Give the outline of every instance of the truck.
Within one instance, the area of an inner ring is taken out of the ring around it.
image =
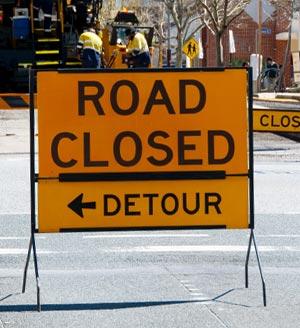
[[[29,68],[39,69],[80,68],[81,64],[76,48],[79,35],[92,23],[97,24],[102,6],[102,0],[42,0],[52,2],[51,30],[46,33],[43,27],[45,15],[42,8],[38,8],[38,14],[33,10],[37,8],[35,0],[0,0],[0,99],[5,94],[23,93],[28,92],[28,74]],[[103,42],[104,56],[108,67],[117,68],[127,67],[125,61],[126,48],[125,31],[128,26],[134,26],[146,36],[149,46],[152,46],[153,27],[140,26],[136,15],[132,12],[125,10],[118,13],[113,21],[101,25],[105,26],[101,31]]]
[[[76,49],[77,33],[85,28],[83,21],[88,18],[88,12],[90,5],[94,10],[91,17],[94,18],[103,3],[98,0],[91,0],[93,2],[77,1],[75,7],[71,2],[63,0],[52,1],[48,0],[52,5],[51,22],[51,28],[46,35],[43,26],[44,20],[44,16],[42,8],[37,7],[37,1],[29,0],[0,0],[0,92],[23,92],[28,90],[28,70],[30,67],[37,68],[46,68],[77,67],[81,64],[76,55]],[[34,12],[35,8],[38,8],[36,15]]]

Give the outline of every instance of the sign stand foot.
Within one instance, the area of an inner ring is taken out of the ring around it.
[[[248,288],[248,266],[252,242],[253,240],[253,243],[255,251],[259,269],[261,279],[262,283],[263,297],[263,303],[266,308],[266,288],[265,283],[262,272],[259,256],[257,247],[254,235],[254,233],[253,229],[251,229],[248,247],[245,265],[245,288]]]
[[[31,254],[32,244],[32,237],[30,237],[29,246],[27,255],[26,262],[23,275],[23,282],[22,289],[22,293],[25,293],[26,286],[27,274],[30,258]]]
[[[36,247],[35,241],[34,234],[32,234],[30,239],[28,251],[27,255],[26,262],[24,270],[23,278],[22,293],[25,293],[27,276],[28,269],[31,253],[31,249],[33,252],[33,256],[35,273],[37,290],[37,309],[40,313],[41,309],[40,296],[40,282],[39,277],[37,260]]]

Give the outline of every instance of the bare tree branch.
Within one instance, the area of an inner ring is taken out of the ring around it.
[[[208,28],[212,31],[215,36],[216,40],[216,57],[218,66],[222,66],[223,64],[222,60],[221,45],[222,36],[232,22],[238,17],[242,14],[245,8],[250,2],[250,0],[196,0],[196,2],[199,6],[203,8],[206,14],[204,22]]]

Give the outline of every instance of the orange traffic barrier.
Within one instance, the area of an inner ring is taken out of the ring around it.
[[[13,93],[9,93],[5,94],[0,94],[0,110],[10,110],[29,109],[30,99],[29,94]],[[36,102],[36,97],[35,99],[35,104]]]

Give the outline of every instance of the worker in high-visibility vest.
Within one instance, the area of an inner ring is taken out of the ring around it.
[[[89,28],[88,31],[83,32],[80,36],[78,41],[77,48],[81,57],[82,65],[85,68],[100,68],[101,66],[102,43],[102,41],[100,37],[96,32],[97,31],[93,28]]]
[[[137,68],[138,67],[149,67],[151,60],[150,56],[149,49],[145,36],[141,33],[136,31],[134,27],[130,27],[125,30],[125,33],[129,40],[126,51],[127,53],[127,62],[129,67]]]
[[[44,32],[47,34],[51,34],[51,26],[52,14],[53,0],[34,0],[33,3],[34,19],[35,21],[39,21],[39,10],[42,9],[44,14]]]

